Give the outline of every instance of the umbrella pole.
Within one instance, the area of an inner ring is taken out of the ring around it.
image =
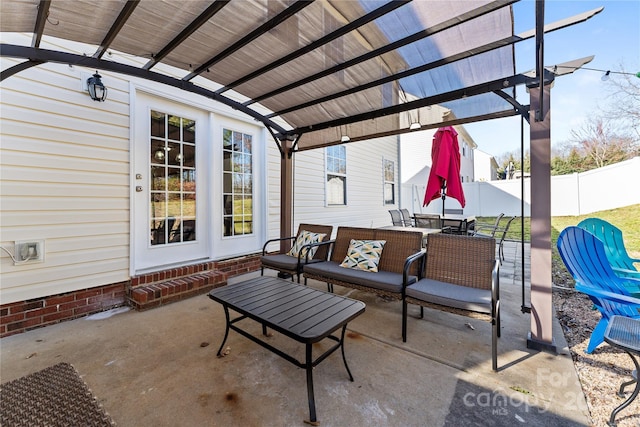
[[[441,189],[442,207],[442,217],[446,216],[445,215],[445,204],[446,192],[445,194],[446,188],[446,182],[443,182]]]

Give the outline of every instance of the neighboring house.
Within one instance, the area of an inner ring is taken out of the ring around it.
[[[258,122],[212,100],[149,81],[103,72],[102,79],[109,91],[106,102],[91,101],[83,85],[95,70],[48,63],[24,71],[2,81],[0,180],[1,211],[0,242],[2,246],[0,292],[2,318],[1,337],[128,303],[141,310],[174,301],[224,283],[227,277],[258,269],[262,244],[269,238],[280,236],[280,154],[268,131]],[[388,209],[399,207],[399,169],[398,136],[384,138],[307,151],[295,155],[294,222],[328,223],[333,225],[382,226],[389,222]],[[39,242],[38,256],[22,262],[14,242]],[[82,53],[81,44],[65,42],[65,47]],[[3,70],[18,62],[2,57]]]
[[[454,126],[458,133],[458,140],[461,157],[461,179],[463,183],[473,182],[475,174],[475,150],[477,149],[477,145],[473,140],[473,139],[467,132],[463,125]]]
[[[497,179],[498,169],[498,165],[496,160],[494,156],[481,150],[477,149],[474,152],[474,174],[475,178],[474,181],[492,181]]]

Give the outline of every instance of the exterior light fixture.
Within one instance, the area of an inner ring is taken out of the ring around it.
[[[410,124],[409,130],[412,131],[420,130],[421,128],[421,124],[418,122],[414,122]]]
[[[341,140],[342,143],[346,143],[350,141],[350,137],[347,135],[342,135]]]
[[[87,79],[87,86],[90,97],[95,101],[102,102],[106,100],[107,94],[107,89],[101,81],[101,77],[96,70],[96,73],[91,77]]]
[[[603,76],[601,78],[602,81],[608,81],[610,76],[610,70],[607,70]]]

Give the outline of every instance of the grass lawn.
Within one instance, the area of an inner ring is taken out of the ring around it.
[[[634,205],[611,210],[595,212],[587,215],[555,217],[550,218],[552,227],[551,234],[552,252],[554,277],[569,276],[560,258],[556,245],[557,239],[561,231],[567,226],[576,225],[585,218],[594,217],[600,218],[609,222],[621,229],[623,233],[625,246],[630,256],[636,258],[640,258],[640,205]],[[521,218],[517,217],[511,224],[506,238],[510,240],[520,241],[522,234],[522,225]],[[525,241],[530,241],[530,217],[524,218],[524,229]],[[477,220],[484,223],[495,223],[495,217],[478,217]],[[563,269],[564,274],[554,274]],[[504,218],[501,223],[507,223]]]

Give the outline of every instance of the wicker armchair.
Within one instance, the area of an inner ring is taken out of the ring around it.
[[[333,227],[329,225],[300,224],[296,236],[271,239],[266,242],[263,247],[261,259],[261,275],[264,275],[264,269],[268,268],[280,271],[282,273],[290,274],[293,282],[293,275],[296,275],[298,283],[300,283],[300,278],[305,264],[326,261],[328,256],[328,245],[322,245],[318,244],[318,249],[312,257],[304,256],[302,252],[296,257],[281,252],[275,253],[268,253],[268,246],[272,243],[288,240],[294,242],[304,229],[305,230],[314,233],[321,233],[326,235],[321,241],[324,242],[330,241]]]
[[[405,296],[403,300],[403,323],[402,327],[403,341],[407,340],[407,304],[415,304],[421,306],[420,317],[424,317],[424,306],[478,319],[490,321],[492,325],[492,369],[497,371],[497,339],[500,335],[499,270],[499,264],[496,258],[495,239],[486,237],[473,238],[448,234],[432,234],[427,240],[426,255],[417,255],[407,262],[406,268],[410,268],[415,261],[425,264],[418,282],[405,286]]]

